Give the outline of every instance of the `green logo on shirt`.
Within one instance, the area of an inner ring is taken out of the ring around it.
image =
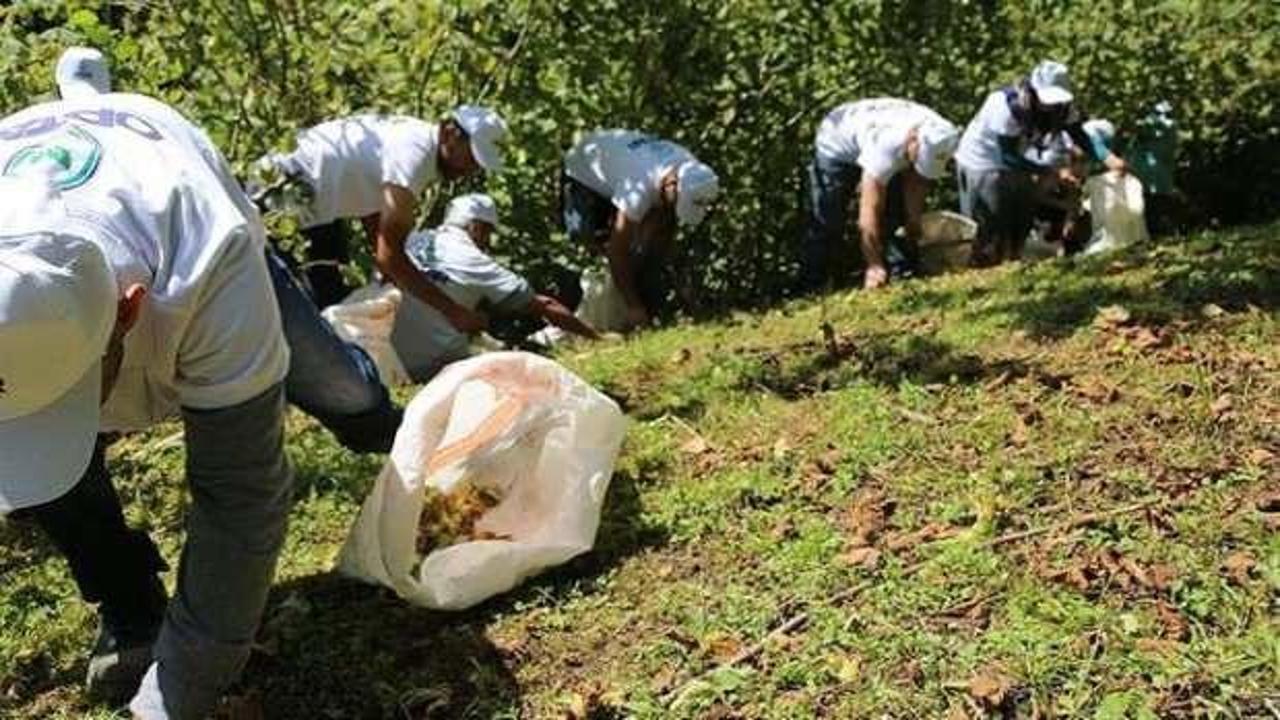
[[[63,131],[39,144],[25,147],[17,151],[6,164],[3,171],[3,175],[21,177],[46,176],[54,187],[63,192],[81,186],[93,176],[99,165],[102,154],[101,144],[87,131],[74,125],[67,125]]]

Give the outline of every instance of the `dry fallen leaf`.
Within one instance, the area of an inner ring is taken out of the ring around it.
[[[1176,580],[1178,575],[1177,570],[1171,565],[1161,563],[1152,565],[1147,568],[1147,573],[1151,588],[1159,592],[1163,592],[1168,591]]]
[[[1249,452],[1248,459],[1251,464],[1259,466],[1264,466],[1270,464],[1276,457],[1274,452],[1264,448],[1257,448]]]
[[[1127,335],[1130,344],[1135,348],[1139,350],[1146,350],[1163,345],[1166,341],[1167,337],[1160,333],[1155,332],[1146,327],[1138,327]]]
[[[797,529],[794,522],[791,518],[785,517],[776,523],[770,532],[771,537],[776,541],[783,541],[791,539],[798,535]]]
[[[832,659],[836,678],[842,683],[849,684],[857,681],[862,675],[862,662],[860,657],[841,654],[837,657]]]
[[[1161,600],[1156,603],[1156,614],[1162,628],[1162,636],[1171,640],[1184,641],[1189,638],[1190,630],[1189,625],[1186,620],[1176,607],[1165,601]]]
[[[1265,495],[1256,501],[1255,505],[1260,512],[1267,513],[1280,513],[1280,492]]]
[[[875,548],[867,546],[853,547],[840,558],[844,563],[850,566],[861,567],[871,571],[877,566],[882,555],[881,551]]]
[[[575,692],[571,692],[566,700],[566,704],[564,720],[587,720],[592,709],[589,699],[581,693]]]
[[[667,665],[662,668],[653,678],[651,685],[653,691],[657,694],[664,694],[674,688],[677,677],[677,672],[674,665]]]
[[[850,534],[850,544],[855,547],[871,545],[887,526],[888,518],[896,506],[881,491],[865,491],[856,497],[853,505],[846,514],[845,524]]]
[[[1167,655],[1177,651],[1180,647],[1180,643],[1171,640],[1158,638],[1139,638],[1134,644],[1136,649],[1145,652],[1156,654]]]
[[[1118,305],[1111,305],[1100,308],[1093,322],[1094,326],[1103,329],[1112,328],[1127,323],[1131,318],[1131,314],[1125,307]]]
[[[691,455],[700,455],[710,450],[710,445],[705,439],[700,436],[693,436],[679,447],[682,452]]]
[[[1257,563],[1253,555],[1246,551],[1235,551],[1226,557],[1222,565],[1228,577],[1238,585],[1246,585]]]
[[[1013,680],[996,671],[989,669],[981,672],[970,680],[968,684],[968,689],[972,698],[977,701],[987,710],[993,710],[999,708],[1005,704],[1009,698],[1014,686]]]
[[[953,537],[959,534],[961,530],[946,524],[937,522],[930,522],[916,531],[896,533],[886,539],[885,546],[891,551],[896,552],[904,550],[911,550],[924,543]]]
[[[1093,402],[1110,404],[1118,401],[1121,395],[1117,387],[1110,385],[1098,378],[1087,378],[1077,383],[1073,381],[1072,386],[1077,395]]]
[[[827,451],[815,459],[815,465],[819,471],[827,475],[835,475],[843,455],[840,450],[830,445]]]
[[[920,687],[923,683],[925,679],[925,675],[918,660],[913,659],[907,662],[898,669],[897,678],[899,682],[916,687]]]
[[[727,635],[716,633],[705,639],[703,643],[704,649],[719,663],[729,662],[742,652],[744,646],[737,639]]]
[[[1229,414],[1234,409],[1234,398],[1229,394],[1224,394],[1218,398],[1212,403],[1210,408],[1211,412],[1215,418],[1221,418]]]

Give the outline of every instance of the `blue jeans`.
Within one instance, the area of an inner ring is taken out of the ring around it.
[[[808,169],[809,205],[809,221],[801,252],[799,288],[803,293],[818,290],[825,285],[831,273],[833,256],[843,241],[850,203],[861,181],[861,169],[857,164],[823,158],[815,155]],[[893,234],[905,217],[901,177],[895,176],[889,183],[885,213],[886,241],[885,256],[895,276],[914,272],[917,254],[911,243],[898,243]]]
[[[290,366],[285,383],[287,400],[315,418],[335,435],[341,445],[358,452],[388,452],[402,418],[402,410],[394,405],[372,359],[359,346],[343,341],[324,318],[283,260],[274,251],[268,250],[267,260],[291,357]]]

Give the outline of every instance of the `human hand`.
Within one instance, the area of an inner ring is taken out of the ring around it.
[[[863,286],[865,290],[877,289],[886,286],[889,281],[889,276],[885,267],[881,266],[869,266],[865,272]]]
[[[1076,172],[1074,168],[1068,167],[1060,168],[1057,174],[1057,178],[1059,183],[1069,188],[1079,188],[1082,184],[1082,176]]]

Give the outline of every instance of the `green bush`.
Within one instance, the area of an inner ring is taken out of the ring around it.
[[[461,100],[491,103],[506,115],[515,132],[512,168],[488,185],[506,209],[509,232],[503,248],[515,263],[537,274],[552,262],[584,263],[558,230],[556,191],[560,157],[578,131],[604,126],[637,126],[684,142],[722,174],[725,200],[710,222],[684,238],[678,285],[687,308],[698,313],[772,300],[790,283],[803,224],[801,179],[815,127],[829,106],[873,94],[912,97],[964,125],[990,89],[1014,79],[1045,56],[1069,63],[1084,107],[1115,122],[1124,132],[1158,100],[1171,101],[1181,129],[1178,183],[1207,221],[1240,222],[1274,214],[1280,178],[1280,38],[1280,4],[1247,0],[1117,0],[1113,3],[1030,1],[877,2],[866,0],[502,0],[400,1],[270,0],[93,3],[73,0],[19,0],[0,10],[0,110],[7,112],[51,95],[52,67],[61,49],[72,42],[97,45],[111,57],[118,86],[162,97],[204,126],[239,167],[271,148],[287,147],[296,128],[358,110],[397,111],[433,118]],[[949,181],[936,189],[934,204],[954,203]],[[427,203],[427,219],[439,216],[443,194]]]

